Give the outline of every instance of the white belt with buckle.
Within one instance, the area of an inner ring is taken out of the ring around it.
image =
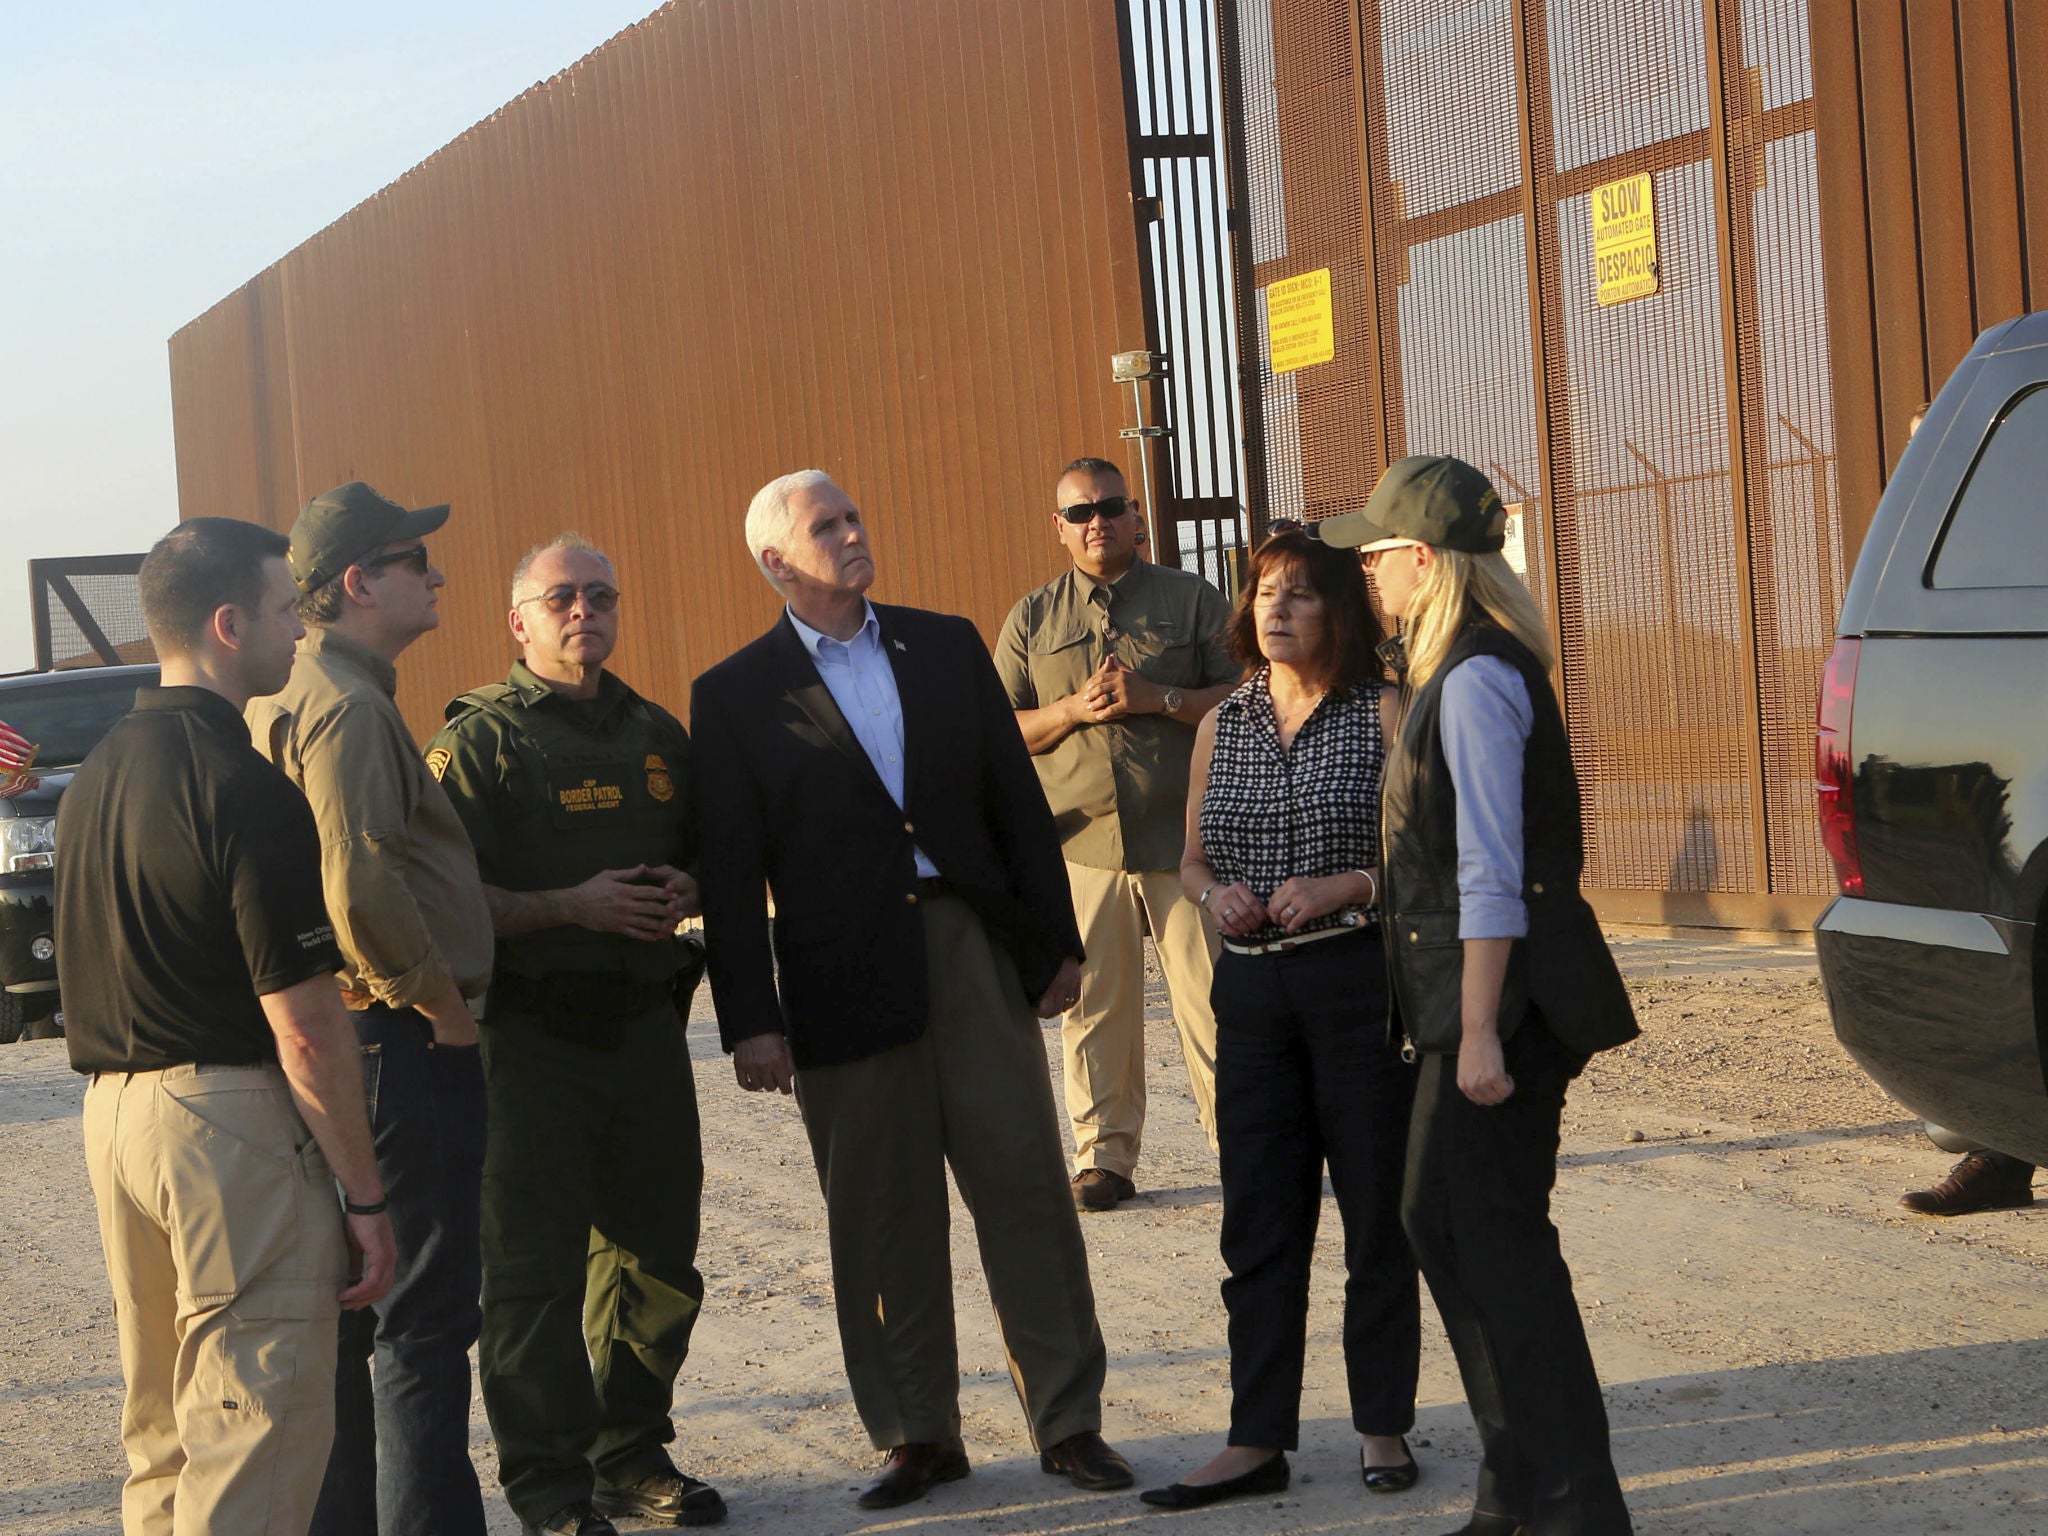
[[[1244,944],[1225,937],[1222,941],[1223,947],[1230,952],[1243,955],[1259,955],[1275,953],[1288,953],[1312,943],[1333,938],[1356,935],[1362,929],[1355,923],[1257,944]]]

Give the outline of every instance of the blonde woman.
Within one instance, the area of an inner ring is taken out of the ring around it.
[[[1584,859],[1578,793],[1561,714],[1547,678],[1555,660],[1538,609],[1502,556],[1505,510],[1487,477],[1459,459],[1416,456],[1392,465],[1362,509],[1319,524],[1325,543],[1359,548],[1388,614],[1403,621],[1404,711],[1384,783],[1382,898],[1391,986],[1405,1044],[1422,1059],[1404,1179],[1402,1219],[1452,1343],[1484,1448],[1475,1512],[1456,1536],[1628,1536],[1632,1527],[1612,1463],[1602,1396],[1549,1209],[1565,1090],[1592,1054],[1637,1033],[1628,997],[1578,882]]]

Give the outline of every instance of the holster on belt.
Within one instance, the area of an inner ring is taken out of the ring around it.
[[[506,1014],[528,1018],[549,1037],[592,1050],[615,1051],[624,1040],[626,1023],[671,999],[671,979],[650,981],[607,972],[560,972],[539,979],[503,972],[494,979],[489,994],[489,1015],[494,1023]]]

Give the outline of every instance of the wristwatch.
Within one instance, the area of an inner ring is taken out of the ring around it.
[[[1164,689],[1162,696],[1162,711],[1170,715],[1179,711],[1184,703],[1184,697],[1178,689],[1170,686]]]

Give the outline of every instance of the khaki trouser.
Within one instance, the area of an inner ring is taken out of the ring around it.
[[[1074,1135],[1076,1169],[1098,1167],[1131,1178],[1138,1161],[1145,1110],[1143,931],[1149,927],[1166,981],[1201,1126],[1215,1150],[1215,1075],[1216,1025],[1210,1002],[1213,965],[1221,943],[1205,914],[1182,894],[1178,872],[1128,872],[1097,869],[1070,863],[1066,866],[1086,957],[1080,1002],[1063,1016],[1066,1103]]]
[[[86,1095],[83,1133],[114,1301],[126,1393],[121,1430],[131,1470],[122,1493],[126,1536],[305,1536],[332,1441],[336,1321],[349,1258],[332,1173],[294,1106],[279,1068],[186,1066],[153,1072],[96,1074]]]
[[[837,1319],[854,1403],[876,1449],[959,1438],[959,1383],[945,1175],[948,1163],[970,1212],[1012,1379],[1039,1448],[1101,1427],[1100,1397],[1107,1367],[1083,1242],[1067,1184],[1040,1025],[1026,1004],[1015,967],[962,900],[939,896],[923,904],[931,990],[929,1024],[920,1038],[850,1064],[799,1070],[796,1090],[826,1200]]]

